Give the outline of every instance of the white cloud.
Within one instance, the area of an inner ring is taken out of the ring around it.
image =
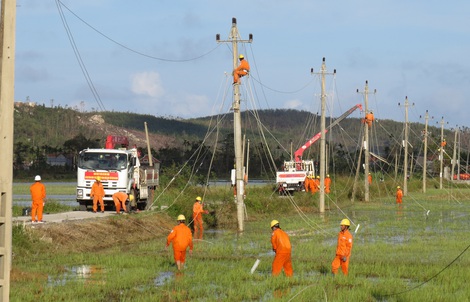
[[[162,86],[161,78],[159,74],[155,72],[142,72],[131,75],[131,88],[133,93],[140,95],[148,96],[154,98],[158,98],[164,95],[165,92]]]
[[[283,105],[283,108],[288,109],[299,109],[303,106],[303,102],[297,99],[293,99],[295,100],[290,100],[286,101]]]

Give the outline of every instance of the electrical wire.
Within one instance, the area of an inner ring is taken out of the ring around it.
[[[99,107],[101,111],[105,111],[105,107],[94,84],[83,60],[82,59],[78,48],[73,37],[73,35],[68,24],[62,9],[61,2],[58,0],[56,0],[56,5],[63,25],[65,29],[76,58],[92,94]]]
[[[139,55],[145,57],[156,60],[168,62],[173,62],[177,63],[186,62],[197,60],[204,57],[208,55],[217,49],[220,45],[219,43],[217,46],[205,53],[192,58],[184,59],[171,59],[158,57],[141,52],[131,48],[111,38],[103,33],[97,29],[80,17],[64,4],[60,0],[56,0],[56,2],[65,8],[73,15],[79,20],[101,36],[115,44],[129,51]]]

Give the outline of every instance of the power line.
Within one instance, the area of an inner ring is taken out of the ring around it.
[[[100,31],[91,25],[83,19],[76,14],[59,0],[56,1],[65,8],[80,21],[105,38],[108,40],[121,47],[136,54],[152,59],[161,61],[170,62],[177,62],[177,63],[190,61],[197,60],[211,53],[217,49],[221,45],[219,44],[215,47],[209,51],[201,55],[197,56],[193,58],[176,60],[178,59],[172,59],[162,58],[150,55],[133,49],[111,38]]]
[[[60,5],[60,1],[56,0],[56,4],[63,24],[75,55],[83,74],[92,93],[99,107],[102,111],[106,111],[104,105],[94,85],[92,80],[82,59],[80,53],[76,44],[74,40],[73,35],[69,27]]]

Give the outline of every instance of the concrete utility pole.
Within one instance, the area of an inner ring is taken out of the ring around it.
[[[10,275],[12,259],[12,194],[13,172],[13,141],[14,115],[13,111],[14,105],[14,79],[15,57],[16,5],[16,0],[1,0],[0,41],[1,45],[0,48],[0,157],[2,161],[0,172],[0,265],[1,269],[0,274],[0,295],[1,301],[9,301],[10,287]]]
[[[244,214],[245,210],[244,201],[244,188],[243,157],[241,127],[240,98],[240,88],[238,83],[233,85],[234,97],[232,107],[234,114],[234,134],[235,156],[236,181],[235,179],[236,189],[237,217],[238,221],[238,232],[244,232]],[[227,42],[232,44],[233,56],[233,70],[238,66],[238,43],[252,43],[253,34],[249,34],[249,40],[241,40],[238,32],[236,18],[232,18],[232,26],[229,40],[225,41],[220,41],[220,34],[215,35],[218,43],[223,42]]]
[[[326,166],[326,142],[325,138],[326,134],[325,132],[326,128],[326,96],[325,81],[325,77],[327,73],[325,61],[325,58],[323,58],[320,72],[321,78],[321,126],[320,149],[320,187],[319,209],[320,213],[325,213],[325,190],[324,185]],[[333,75],[336,74],[336,70],[334,70]],[[313,75],[313,68],[311,72]]]
[[[407,189],[408,163],[408,138],[409,132],[408,125],[409,127],[408,116],[408,110],[409,104],[408,99],[409,98],[405,97],[405,136],[403,144],[404,144],[404,164],[403,171],[404,175],[403,186],[403,195],[406,196],[407,194]]]
[[[443,189],[443,162],[444,148],[443,144],[444,140],[444,117],[442,117],[441,120],[440,125],[441,123],[441,141],[439,150],[440,150],[439,156],[440,162],[440,189]]]
[[[455,130],[454,141],[454,145],[452,161],[451,175],[451,179],[452,181],[454,176],[455,170],[455,165],[457,161],[457,141],[459,130],[459,129],[457,126]],[[455,178],[458,179],[458,177]],[[459,172],[458,173],[459,175]]]
[[[423,193],[426,193],[426,186],[427,166],[427,148],[428,128],[428,121],[429,119],[428,110],[426,110],[425,119],[424,139],[424,150],[423,169],[423,177],[422,175],[423,181],[423,188],[422,186]]]
[[[370,172],[369,166],[370,162],[370,156],[369,149],[370,145],[369,140],[369,126],[366,121],[364,124],[364,140],[363,144],[364,154],[364,183],[365,188],[364,195],[364,201],[369,203],[370,199],[370,192],[369,187],[368,176]],[[356,92],[364,95],[364,110],[366,117],[369,112],[368,105],[368,96],[369,94],[368,81],[365,82],[365,87],[363,92],[358,91]],[[376,93],[375,89],[373,93]]]

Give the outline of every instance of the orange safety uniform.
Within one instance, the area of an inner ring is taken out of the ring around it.
[[[233,82],[234,84],[239,82],[239,78],[244,76],[247,75],[250,69],[249,63],[244,59],[242,59],[240,60],[240,64],[233,72]]]
[[[97,212],[97,204],[99,201],[100,205],[101,211],[104,212],[104,203],[103,198],[105,195],[104,188],[101,182],[96,180],[92,187],[91,191],[89,196],[93,198],[93,212]]]
[[[320,190],[320,180],[319,178],[315,178],[313,181],[314,192],[319,192]]]
[[[339,232],[336,251],[336,255],[332,263],[332,271],[335,275],[338,271],[339,267],[341,267],[343,273],[346,277],[348,274],[348,269],[350,256],[352,248],[352,236],[348,229],[346,228]],[[347,261],[343,261],[345,256]]]
[[[174,227],[168,236],[166,244],[167,247],[172,243],[173,250],[174,254],[174,258],[175,262],[181,262],[181,264],[184,264],[186,257],[186,251],[189,245],[190,251],[194,250],[193,249],[193,244],[191,230],[184,223],[180,223]]]
[[[441,146],[443,149],[446,145],[447,144],[445,140],[441,142]]]
[[[203,204],[198,201],[196,201],[193,206],[193,215],[194,231],[194,235],[195,239],[202,239],[203,237],[203,230],[204,232],[202,214],[204,213],[208,214],[206,213],[208,212],[203,209]]]
[[[115,204],[116,210],[116,211],[119,215],[121,208],[121,204],[122,206],[122,210],[123,208],[124,212],[127,212],[126,205],[125,205],[128,198],[129,197],[128,194],[127,194],[123,192],[115,192],[112,197]]]
[[[398,188],[396,192],[396,202],[397,204],[401,204],[402,203],[403,193],[402,189],[400,188]]]
[[[291,257],[291,245],[290,240],[288,236],[284,231],[277,227],[272,233],[271,242],[273,250],[276,254],[272,264],[272,275],[275,276],[280,274],[283,268],[286,276],[290,277],[293,276],[293,271]]]
[[[42,221],[43,217],[43,214],[44,200],[46,197],[46,190],[44,184],[38,181],[35,182],[35,183],[30,186],[30,190],[32,201],[32,207],[31,211],[32,221]],[[37,215],[37,220],[36,218]]]
[[[324,180],[325,189],[325,193],[329,194],[330,193],[331,179],[330,177],[326,177]]]
[[[374,120],[374,116],[373,113],[367,113],[365,117],[365,121],[367,124],[370,129]]]
[[[310,190],[310,179],[308,175],[307,175],[304,180],[304,184],[305,192],[309,192]]]
[[[372,175],[370,174],[369,173],[367,179],[368,177],[368,183],[371,184],[372,182]]]

